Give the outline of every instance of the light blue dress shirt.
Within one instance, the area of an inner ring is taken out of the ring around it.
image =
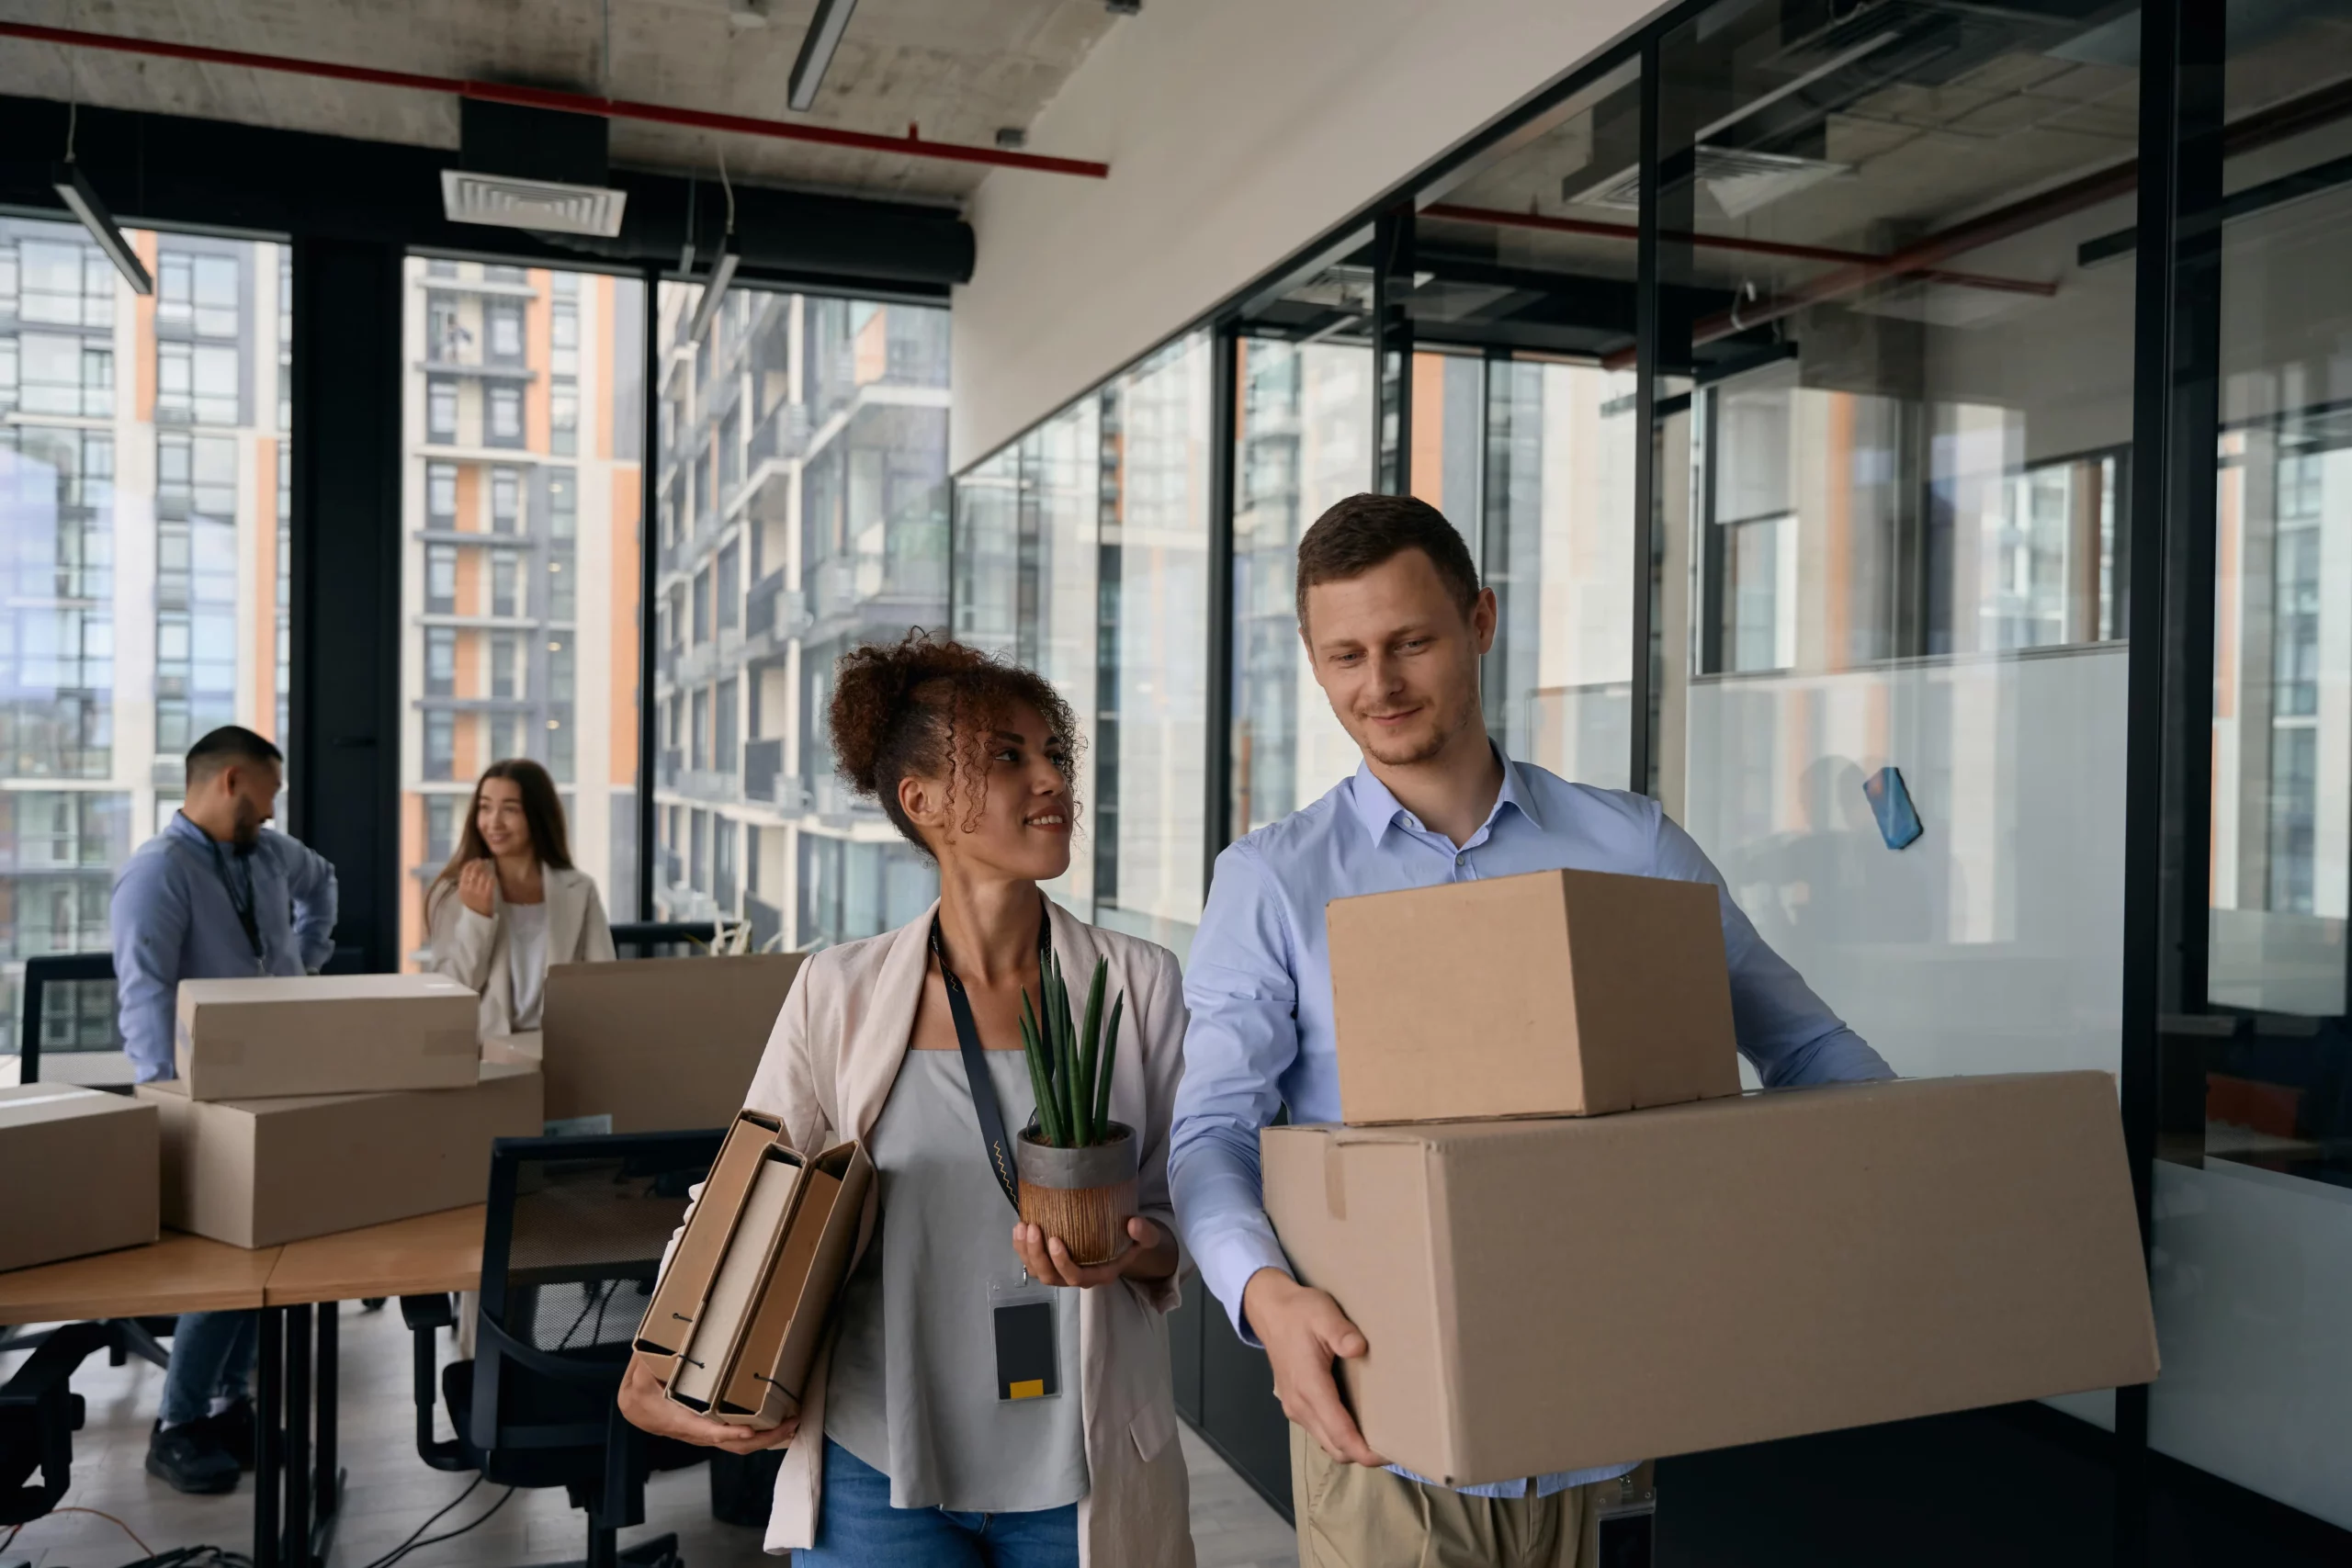
[[[1236,842],[1220,854],[1184,975],[1190,1019],[1170,1144],[1170,1181],[1184,1243],[1244,1341],[1256,1345],[1240,1311],[1245,1284],[1260,1268],[1289,1269],[1263,1208],[1258,1134],[1285,1104],[1297,1123],[1337,1122],[1340,1114],[1324,906],[1338,897],[1563,868],[1712,882],[1719,888],[1738,1046],[1769,1088],[1894,1077],[1888,1064],[1840,1021],[1756,931],[1697,844],[1650,797],[1572,784],[1539,767],[1501,757],[1505,777],[1487,820],[1461,847],[1419,822],[1364,766],[1314,804]],[[1538,1495],[1625,1472],[1625,1465],[1534,1478]],[[1463,1489],[1482,1496],[1523,1496],[1530,1483],[1520,1481]]]
[[[174,1078],[176,987],[182,979],[303,975],[320,968],[331,954],[338,906],[337,879],[329,861],[283,833],[266,828],[249,851],[220,843],[177,811],[164,829],[132,854],[115,878],[109,918],[118,988],[120,1033],[138,1082]],[[229,883],[247,880],[260,950],[257,954],[239,917]]]

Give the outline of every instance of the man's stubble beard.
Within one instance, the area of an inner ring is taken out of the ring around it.
[[[1441,715],[1439,721],[1420,739],[1385,749],[1374,739],[1368,722],[1360,740],[1361,748],[1372,760],[1388,767],[1410,767],[1434,760],[1467,727],[1473,707],[1466,705],[1455,712]]]

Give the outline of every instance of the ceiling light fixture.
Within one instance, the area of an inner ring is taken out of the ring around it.
[[[723,154],[719,161],[719,172],[727,203],[727,225],[685,340],[693,344],[701,342],[714,321],[738,267],[739,260],[730,244],[735,216],[731,187],[727,176]]]
[[[53,164],[52,182],[59,196],[109,259],[134,292],[141,296],[153,296],[153,279],[130,247],[130,243],[77,166],[70,160]]]
[[[612,188],[533,179],[461,169],[441,170],[446,218],[452,222],[610,238],[619,234],[627,200],[626,192]]]
[[[855,0],[820,0],[788,79],[787,106],[795,111],[809,110],[854,9]]]

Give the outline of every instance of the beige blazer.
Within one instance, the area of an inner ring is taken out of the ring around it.
[[[1107,1568],[1193,1568],[1187,1473],[1177,1436],[1165,1314],[1178,1303],[1177,1277],[1148,1285],[1124,1280],[1079,1293],[1080,1387],[1091,1493],[1079,1506],[1080,1562]],[[904,1058],[926,975],[932,911],[895,931],[820,951],[800,968],[753,1079],[746,1105],[780,1117],[792,1145],[810,1153],[844,1139],[869,1139]],[[1157,944],[1089,925],[1053,904],[1051,941],[1066,972],[1083,987],[1099,957],[1108,958],[1107,995],[1125,993],[1127,1019],[1113,1076],[1112,1115],[1141,1132],[1138,1208],[1174,1235],[1167,1168],[1168,1142],[1187,1018],[1175,956]],[[764,1547],[770,1554],[814,1546],[820,1497],[827,1355],[810,1379],[796,1438],[779,1473]],[[991,1180],[977,1144],[971,1152],[975,1180]],[[875,1195],[871,1190],[860,1247],[871,1233]],[[1004,1211],[1007,1259],[1013,1215]]]
[[[447,887],[431,908],[431,970],[449,976],[479,993],[478,1034],[483,1038],[514,1032],[514,1006],[504,901],[493,891],[493,914],[485,917],[466,907],[454,887]],[[581,871],[542,866],[543,887],[548,914],[548,964],[613,961],[617,954],[594,878]]]

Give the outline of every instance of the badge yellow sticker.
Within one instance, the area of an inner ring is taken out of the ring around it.
[[[1013,1400],[1043,1397],[1046,1392],[1044,1380],[1036,1379],[1012,1382],[1009,1386],[1009,1397]]]

